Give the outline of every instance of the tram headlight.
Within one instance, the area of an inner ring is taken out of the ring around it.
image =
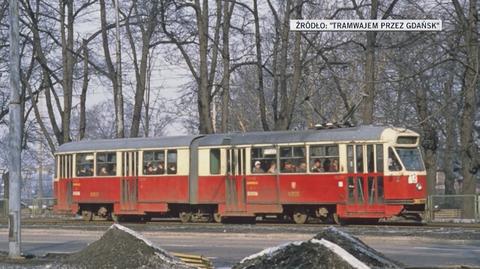
[[[421,183],[417,183],[416,186],[417,190],[419,190],[419,191],[423,189],[423,187]]]

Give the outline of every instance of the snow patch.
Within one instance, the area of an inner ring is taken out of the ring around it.
[[[370,269],[370,267],[365,264],[346,251],[346,250],[337,245],[332,242],[329,241],[322,238],[321,240],[315,239],[311,239],[310,242],[322,245],[326,247],[332,251],[337,255],[348,263],[353,267],[359,269]]]
[[[264,256],[270,257],[271,256],[280,250],[288,246],[293,245],[298,246],[302,244],[304,242],[302,241],[293,241],[295,242],[290,242],[273,247],[267,248],[257,253],[251,255],[241,260],[240,263],[244,263],[245,261],[254,259],[259,257]]]

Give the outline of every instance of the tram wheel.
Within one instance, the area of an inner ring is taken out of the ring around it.
[[[306,223],[308,219],[308,215],[304,212],[294,212],[293,215],[293,219],[296,224],[304,224]]]
[[[93,216],[93,212],[88,210],[83,210],[82,213],[82,217],[84,221],[91,221]]]
[[[222,214],[217,213],[213,213],[213,221],[217,223],[222,223],[223,219],[224,218],[220,215]]]
[[[179,217],[182,223],[186,223],[190,222],[192,218],[192,214],[189,212],[180,212],[179,215]]]

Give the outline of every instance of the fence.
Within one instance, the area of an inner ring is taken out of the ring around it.
[[[41,216],[46,214],[49,215],[51,214],[53,207],[55,203],[55,198],[44,198],[40,199],[21,199],[21,207],[22,215],[33,216]],[[0,217],[5,219],[8,215],[8,199],[0,199]]]
[[[428,197],[427,208],[427,217],[429,222],[460,222],[467,223],[480,222],[480,214],[479,216],[480,209],[479,196],[475,195],[432,195]]]

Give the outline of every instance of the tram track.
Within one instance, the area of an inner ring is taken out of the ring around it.
[[[157,227],[166,228],[170,227],[175,228],[211,228],[248,227],[270,228],[278,227],[290,229],[297,229],[299,230],[321,228],[330,226],[339,227],[371,228],[374,227],[381,229],[382,227],[391,229],[398,228],[418,229],[441,228],[459,228],[478,229],[480,233],[480,223],[424,223],[392,222],[384,222],[373,224],[351,224],[343,226],[337,224],[325,223],[317,223],[297,224],[286,222],[258,221],[255,223],[213,223],[203,222],[183,223],[176,219],[157,219],[150,221],[137,222],[129,221],[119,222],[125,225],[139,228],[143,227],[148,229]],[[67,227],[78,228],[97,227],[101,228],[108,227],[115,222],[111,221],[99,220],[86,221],[74,218],[62,218],[57,217],[53,218],[22,218],[22,225],[29,228],[53,226],[57,228],[62,227]],[[0,226],[8,226],[8,220],[5,218],[0,218]]]

